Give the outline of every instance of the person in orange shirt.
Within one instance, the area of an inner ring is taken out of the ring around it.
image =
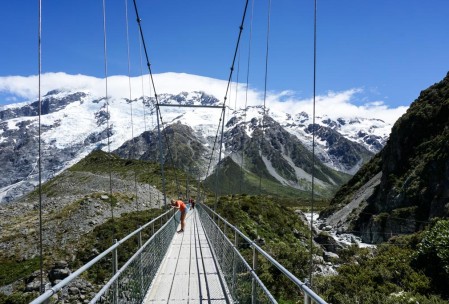
[[[172,208],[179,209],[181,214],[180,223],[181,221],[181,229],[176,233],[180,233],[184,232],[185,223],[185,219],[187,211],[187,208],[185,204],[182,200],[176,200],[176,202],[173,198],[171,201],[171,204]]]

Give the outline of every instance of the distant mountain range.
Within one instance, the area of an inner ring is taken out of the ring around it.
[[[332,119],[326,116],[317,117],[315,127],[309,113],[292,109],[287,113],[268,108],[263,119],[263,106],[230,107],[229,103],[226,107],[224,142],[222,159],[225,164],[231,161],[249,174],[261,175],[272,182],[304,192],[310,191],[312,168],[312,129],[316,129],[316,178],[318,195],[328,197],[376,153],[382,149],[389,136],[391,125],[379,119],[370,119],[359,117]],[[42,99],[42,120],[41,124],[43,181],[47,180],[80,160],[94,149],[110,150],[125,158],[145,159],[159,161],[154,97],[142,96],[130,99],[128,90],[112,89],[108,99],[97,90],[86,88],[86,79],[80,89],[51,89]],[[14,104],[0,107],[0,161],[2,168],[0,179],[0,202],[9,202],[33,189],[38,179],[38,102]],[[216,137],[221,109],[174,107],[161,107],[165,162],[205,178],[213,172],[218,159],[216,146],[213,156],[212,167],[208,167],[214,141]],[[223,105],[215,95],[218,80],[208,80],[202,91],[196,90],[157,94],[160,105]],[[194,83],[198,79],[182,73],[182,78]],[[106,144],[110,134],[110,146]],[[209,86],[213,94],[208,92]]]

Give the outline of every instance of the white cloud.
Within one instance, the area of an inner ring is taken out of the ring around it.
[[[375,118],[384,120],[385,122],[393,124],[406,111],[408,107],[403,107],[391,108],[382,101],[374,101],[368,102],[362,105],[357,105],[358,101],[363,97],[357,97],[364,94],[362,89],[352,89],[340,92],[335,92],[331,91],[324,95],[315,96],[315,112],[316,116],[327,116],[334,119],[339,118],[359,117],[368,118]],[[301,112],[312,113],[313,109],[313,98],[301,99],[295,98],[293,94],[287,99],[283,93],[277,94],[273,93],[268,96],[267,106],[274,111],[280,111],[288,113],[297,113]]]
[[[327,94],[316,96],[316,116],[327,116],[331,118],[350,117],[378,118],[392,124],[406,111],[407,107],[391,108],[380,100],[369,101],[359,106],[360,100],[366,101],[363,89],[355,88],[340,92],[329,91]],[[228,81],[181,73],[163,73],[153,75],[156,89],[158,94],[167,93],[177,94],[181,92],[202,91],[213,95],[220,100],[224,99]],[[104,96],[106,91],[106,83],[104,79],[81,75],[70,75],[63,73],[46,73],[41,76],[42,95],[53,89],[68,90],[86,90],[99,97]],[[286,90],[281,92],[267,92],[265,100],[267,107],[273,111],[280,111],[290,113],[298,113],[302,111],[312,114],[313,98],[302,99],[295,96],[295,91]],[[31,101],[36,100],[38,93],[38,76],[14,76],[0,77],[0,92],[14,98],[14,96]],[[246,104],[252,106],[263,105],[264,93],[250,88],[246,92],[246,85],[233,83],[228,92],[227,105],[233,108],[236,100],[239,108]],[[110,76],[108,80],[108,95],[120,98],[129,98],[129,80],[127,76]],[[132,99],[142,95],[142,77],[132,77],[131,82]],[[144,75],[143,79],[145,95],[154,96],[148,75]]]

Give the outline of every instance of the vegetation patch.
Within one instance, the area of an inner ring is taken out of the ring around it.
[[[234,196],[220,197],[217,206],[217,212],[256,243],[298,278],[306,278],[309,265],[309,249],[307,245],[310,232],[307,227],[299,218],[292,208],[274,202],[272,198],[265,196],[236,195]],[[277,299],[282,299],[281,303],[296,303],[300,297],[296,286],[274,266],[259,255],[257,274]],[[248,263],[252,265],[252,251],[247,244],[239,243],[240,249]],[[314,253],[321,254],[319,247],[313,247]],[[229,239],[233,239],[233,235],[229,235]]]
[[[353,246],[339,252],[341,266],[337,270],[339,275],[316,277],[315,286],[320,294],[329,302],[335,304],[364,303],[368,304],[383,303],[407,303],[434,304],[445,303],[449,300],[447,288],[449,281],[447,269],[449,269],[449,221],[440,221],[427,231],[423,233],[417,233],[405,236],[394,237],[387,243],[382,244],[373,252],[367,249]]]
[[[120,240],[141,226],[162,213],[162,209],[150,209],[152,210],[141,211],[124,214],[119,218],[109,220],[103,224],[98,226],[91,232],[83,237],[79,242],[79,247],[81,250],[77,252],[75,261],[71,268],[76,269],[88,262],[99,254],[107,249],[114,244],[114,240]],[[91,281],[95,283],[101,283],[110,278],[112,269],[111,256],[104,258],[93,266],[84,276]],[[137,235],[121,245],[118,249],[119,268],[135,253],[138,248],[138,237]],[[144,243],[151,235],[152,229],[147,227],[142,233],[142,238]],[[155,222],[155,232],[160,227],[160,221]]]
[[[31,275],[35,271],[40,269],[40,259],[37,257],[32,259],[21,261],[16,261],[4,259],[0,259],[0,286],[7,285]]]

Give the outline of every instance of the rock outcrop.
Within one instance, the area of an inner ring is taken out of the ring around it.
[[[449,74],[442,81],[421,92],[419,98],[413,102],[409,109],[395,124],[389,139],[383,150],[360,170],[352,179],[337,192],[329,208],[321,213],[321,218],[327,218],[328,224],[339,225],[360,235],[364,242],[378,243],[384,241],[397,234],[410,233],[421,230],[433,217],[449,217]]]

